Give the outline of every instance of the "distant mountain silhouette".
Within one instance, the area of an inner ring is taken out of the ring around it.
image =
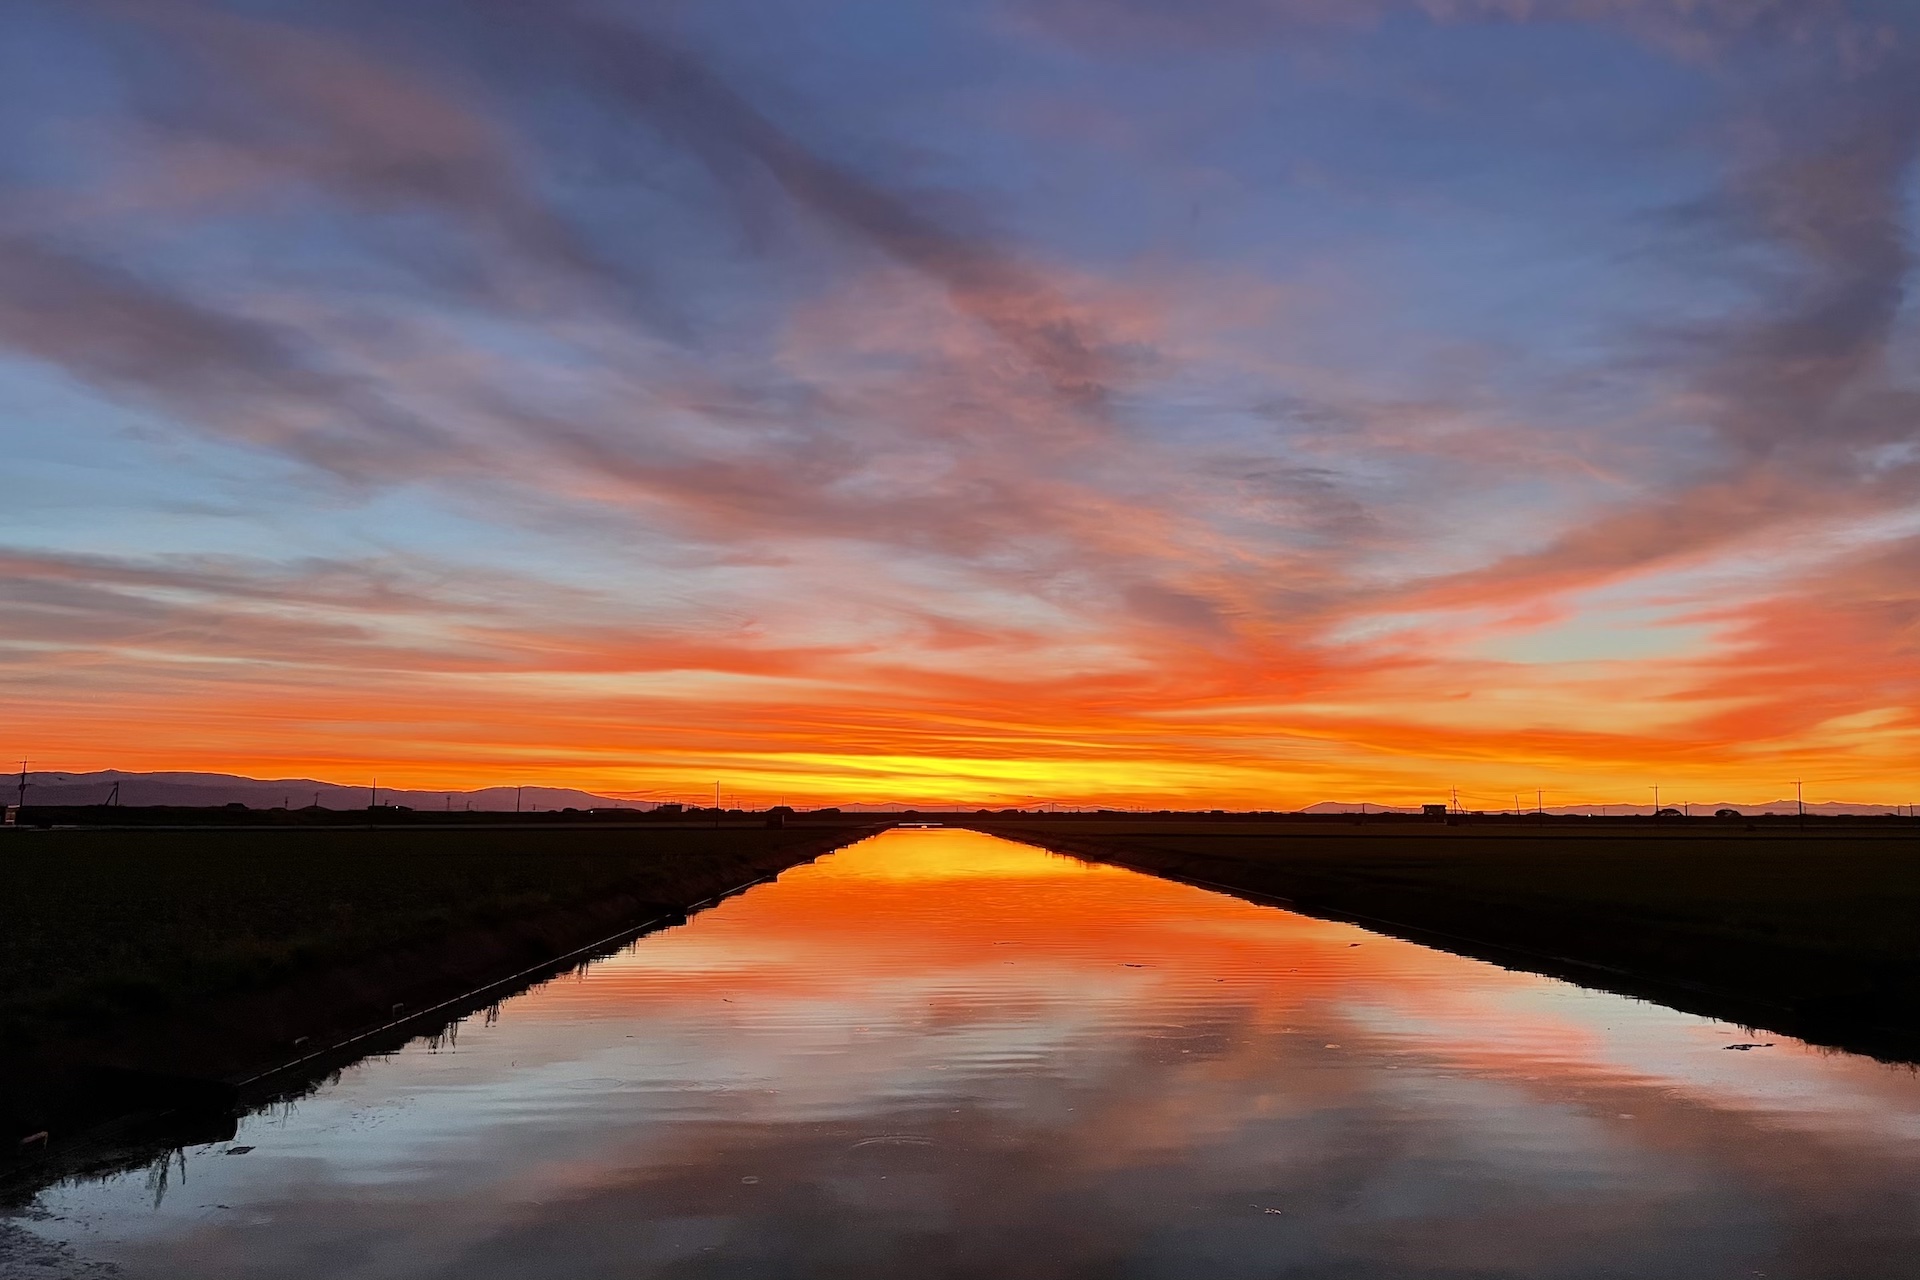
[[[371,785],[350,786],[304,778],[264,780],[226,774],[179,772],[129,772],[109,770],[93,772],[28,772],[27,805],[92,805],[105,803],[117,781],[120,805],[206,807],[240,803],[256,809],[318,805],[331,809],[364,809],[374,802]],[[508,786],[467,791],[403,789],[380,787],[378,803],[415,808],[510,812],[516,808],[516,788]],[[652,809],[654,802],[625,800],[564,788],[527,786],[520,790],[520,805],[526,810],[605,808]],[[16,798],[17,775],[0,776],[0,798],[11,804]]]

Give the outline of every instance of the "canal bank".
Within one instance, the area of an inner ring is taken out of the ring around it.
[[[494,988],[515,989],[646,929],[672,923],[705,903],[862,837],[874,823],[830,820],[776,827],[736,820],[731,825],[385,829],[58,830],[9,833],[1,853],[0,960],[0,1179],[31,1185],[35,1165],[56,1168],[77,1138],[106,1126],[196,1131],[228,1123],[237,1108],[321,1077],[339,1062],[433,1029]]]
[[[1662,823],[1638,820],[1516,818],[1441,822],[1393,814],[1313,820],[1089,815],[999,817],[962,818],[971,827],[1069,854],[1359,924],[1415,942],[1890,1061],[1920,1062],[1920,830],[1909,819]]]

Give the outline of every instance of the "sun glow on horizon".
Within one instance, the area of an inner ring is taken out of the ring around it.
[[[13,141],[1,262],[0,747],[61,769],[181,769],[462,788],[523,782],[691,802],[723,787],[763,803],[1279,809],[1346,797],[1390,805],[1544,791],[1558,804],[1644,804],[1654,782],[1709,802],[1779,799],[1797,778],[1823,798],[1906,804],[1920,759],[1920,299],[1912,287],[1920,13],[1879,0],[1786,8],[1676,2],[1125,4],[1092,24],[1078,0],[855,8],[706,6],[422,11],[403,20],[306,2],[84,15],[34,0],[0,17],[0,48],[27,51],[0,115]]]

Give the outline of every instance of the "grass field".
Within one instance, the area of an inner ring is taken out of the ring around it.
[[[614,827],[582,824],[499,828],[79,829],[4,832],[0,844],[0,1121],[28,1134],[74,1112],[75,1071],[96,1068],[233,1080],[405,1009],[421,1008],[775,872],[859,836],[862,826],[833,824]]]
[[[969,823],[1005,836],[1171,876],[1289,900],[1303,910],[1370,923],[1419,940],[1653,998],[1751,1025],[1895,1058],[1920,1060],[1920,823],[1892,819],[1663,822],[1623,820],[1498,819],[1449,823],[1411,819],[1228,821],[1187,818],[1064,817],[974,818]]]
[[[713,891],[713,877],[748,879],[780,866],[782,851],[819,839],[818,828],[644,829],[554,828],[514,830],[52,831],[8,834],[0,848],[0,1025],[17,1038],[57,1023],[83,1025],[129,1013],[147,1013],[239,989],[271,987],[306,971],[617,896],[674,908]]]

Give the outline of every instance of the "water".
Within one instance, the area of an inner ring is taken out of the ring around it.
[[[21,1229],[62,1254],[58,1275],[356,1280],[695,1277],[1607,1277],[1912,1277],[1920,1274],[1920,1083],[1911,1072],[1762,1035],[1771,1048],[1729,1051],[1750,1037],[1726,1025],[960,830],[893,831],[787,874],[584,971],[524,994],[448,1037],[358,1065],[316,1096],[243,1121],[234,1143],[186,1150],[160,1169],[50,1190]]]

